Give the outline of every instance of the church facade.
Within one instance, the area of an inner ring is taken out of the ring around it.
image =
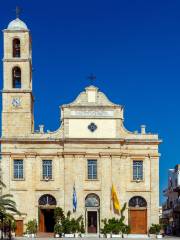
[[[121,207],[127,202],[125,213],[126,221],[131,227],[131,233],[145,234],[152,223],[158,223],[159,199],[159,152],[158,148],[160,141],[157,134],[146,133],[145,126],[141,126],[141,131],[129,132],[124,126],[124,109],[121,105],[113,104],[96,86],[90,86],[80,93],[72,103],[61,106],[61,112],[60,127],[54,132],[45,132],[41,125],[38,132],[34,130],[34,120],[33,109],[34,101],[32,89],[32,61],[30,32],[24,22],[18,18],[11,22],[3,32],[4,38],[4,50],[3,67],[4,71],[2,97],[2,113],[1,160],[2,179],[6,186],[2,192],[13,194],[18,209],[23,215],[15,216],[17,223],[17,231],[19,235],[23,234],[25,222],[36,218],[40,232],[53,232],[53,212],[56,207],[61,207],[66,213],[69,209],[74,217],[84,216],[86,233],[98,234],[101,226],[101,220],[105,218],[118,217],[113,210],[111,198],[111,189],[114,184]],[[73,188],[75,188],[77,199],[77,208],[73,213]]]

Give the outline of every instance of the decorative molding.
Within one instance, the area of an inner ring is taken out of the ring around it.
[[[22,192],[27,191],[29,190],[27,189],[22,189],[14,188],[10,188],[10,191],[24,191]]]
[[[91,193],[103,191],[100,189],[94,189],[90,188],[92,189],[86,189],[82,190],[90,193]]]
[[[5,59],[4,57],[3,62],[17,62],[15,63],[20,62],[28,62],[33,60],[30,58],[23,59],[21,58],[15,58]]]
[[[81,155],[85,156],[86,154],[86,152],[64,152],[62,153],[63,157],[71,156],[74,155],[72,156],[76,155],[80,155],[83,156]]]
[[[28,29],[21,29],[17,30],[19,29],[15,30],[5,29],[1,31],[4,32],[12,33],[23,32],[30,32],[30,30]]]
[[[97,111],[93,110],[72,110],[70,115],[74,117],[78,117],[76,116],[81,117],[113,117],[114,115],[114,111],[106,110],[95,110]]]
[[[86,158],[91,157],[89,158],[93,157],[97,158],[101,157],[116,158],[114,157],[121,158],[125,158],[129,157],[133,159],[143,159],[147,157],[149,158],[149,154],[143,154],[126,153],[121,150],[122,151],[118,153],[108,152],[99,152],[95,153],[79,152],[66,152],[44,153],[32,152],[18,153],[6,152],[2,152],[1,151],[0,156],[10,156],[13,158],[21,157],[25,158],[30,157],[34,157],[34,158],[38,156],[43,157],[56,157],[54,156],[62,157],[66,157],[71,156],[75,157],[82,156]],[[155,154],[151,154],[151,159],[157,158],[161,157],[159,153],[153,153]]]
[[[147,192],[151,192],[151,190],[145,190],[141,189],[139,190],[135,190],[131,189],[133,190],[126,190],[126,192],[131,192],[138,193]]]
[[[148,140],[140,139],[134,139],[130,140],[122,139],[110,139],[112,138],[97,139],[91,138],[93,139],[81,138],[71,138],[62,139],[54,138],[48,139],[49,135],[47,133],[47,138],[45,133],[44,136],[46,138],[11,138],[3,137],[0,139],[0,143],[26,143],[35,144],[40,143],[44,144],[55,143],[60,144],[62,145],[66,143],[85,144],[87,143],[92,144],[98,144],[105,143],[112,144],[131,145],[158,145],[163,141],[156,139],[158,140],[153,139],[155,140],[146,139]],[[42,133],[41,136],[43,135]]]
[[[43,188],[39,189],[35,189],[35,191],[40,192],[47,192],[52,191],[50,192],[60,191],[60,189],[59,188],[55,189],[50,188],[46,189],[41,189]]]

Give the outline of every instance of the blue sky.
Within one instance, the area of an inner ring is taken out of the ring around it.
[[[175,164],[180,163],[179,153],[180,145],[179,137],[180,133],[180,66],[180,1],[155,0],[147,1],[125,0],[75,0],[55,0],[47,1],[7,0],[0,3],[0,29],[6,28],[9,22],[15,18],[14,10],[17,4],[23,9],[21,19],[25,21],[32,33],[33,45],[33,90],[35,98],[35,127],[42,123],[46,125],[46,129],[53,130],[57,129],[59,125],[59,106],[72,101],[89,83],[87,76],[92,72],[97,75],[96,85],[114,102],[125,106],[125,125],[128,130],[139,130],[141,124],[146,124],[149,132],[158,133],[163,142],[159,149],[162,155],[160,162],[160,195],[167,184],[167,174],[168,168],[173,168]],[[1,33],[0,42],[0,56],[3,57],[2,49],[3,45]],[[0,67],[1,75],[0,87],[2,90],[2,63]]]

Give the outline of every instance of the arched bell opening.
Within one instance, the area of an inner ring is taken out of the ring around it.
[[[21,54],[20,39],[18,38],[14,38],[13,41],[13,57],[16,58],[20,58]]]

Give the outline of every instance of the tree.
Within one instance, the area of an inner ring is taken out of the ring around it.
[[[17,210],[15,201],[12,200],[13,196],[14,195],[8,194],[3,194],[5,195],[0,195],[0,212],[1,230],[1,239],[3,239],[3,235],[2,233],[4,230],[4,223],[7,222],[5,223],[9,222],[9,231],[10,235],[9,238],[11,238],[11,224],[14,219],[13,214],[16,214],[21,215],[21,213]],[[1,180],[0,183],[0,187],[6,187],[4,183]]]

